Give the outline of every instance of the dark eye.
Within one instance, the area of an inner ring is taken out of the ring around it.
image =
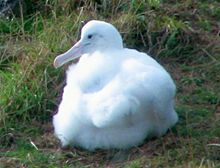
[[[90,34],[90,35],[87,36],[88,39],[90,39],[94,36]]]

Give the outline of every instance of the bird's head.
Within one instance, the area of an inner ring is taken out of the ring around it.
[[[101,52],[106,50],[117,49],[122,49],[123,47],[122,39],[120,34],[114,26],[110,24],[103,21],[102,21],[93,20],[88,22],[88,23],[84,25],[81,31],[81,37],[79,41],[71,48],[66,52],[56,57],[54,61],[54,66],[57,68],[61,66],[69,61],[80,57],[81,55],[86,54],[91,54],[96,51],[100,51]]]

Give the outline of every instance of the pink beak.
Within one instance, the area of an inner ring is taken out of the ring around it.
[[[82,54],[82,46],[80,42],[80,41],[78,42],[71,48],[66,52],[62,54],[57,56],[54,61],[54,67],[57,68],[72,60],[79,58]]]

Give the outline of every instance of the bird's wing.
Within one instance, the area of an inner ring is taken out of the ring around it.
[[[155,77],[158,68],[147,66],[143,64],[136,60],[132,59],[124,62],[122,66],[121,70],[115,78],[110,82],[98,93],[93,97],[92,104],[90,104],[93,109],[91,115],[92,121],[95,126],[100,127],[106,127],[120,125],[124,125],[131,121],[133,118],[137,118],[138,115],[144,111],[151,110],[152,106],[152,102],[155,98],[154,92],[151,85],[154,81]]]

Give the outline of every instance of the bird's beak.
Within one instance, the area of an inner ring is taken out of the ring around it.
[[[61,66],[70,61],[80,57],[82,54],[82,46],[80,41],[78,42],[71,48],[66,52],[62,54],[57,56],[54,61],[54,67],[57,68]]]

